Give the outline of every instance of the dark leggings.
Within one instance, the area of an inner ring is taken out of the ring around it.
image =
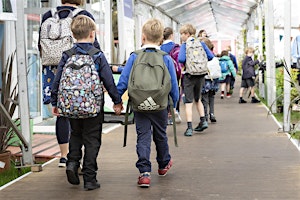
[[[62,144],[69,143],[70,133],[70,126],[69,119],[64,117],[57,117],[56,122],[56,135],[58,143],[58,144]]]

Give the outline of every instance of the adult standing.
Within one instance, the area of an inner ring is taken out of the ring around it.
[[[61,156],[58,165],[60,167],[64,167],[66,166],[68,150],[69,146],[70,127],[69,120],[64,117],[56,117],[56,135],[60,150]],[[49,66],[43,65],[43,79],[44,99],[44,104],[49,104],[50,102],[51,93],[48,91],[51,91],[51,87],[54,77],[55,72],[58,65],[53,65]],[[79,6],[83,5],[83,0],[61,0],[61,6],[57,6],[55,11],[57,12],[60,19],[67,18],[71,12],[75,11]],[[41,42],[41,28],[43,24],[48,19],[52,17],[54,9],[52,9],[43,14],[39,34],[38,46],[40,53],[41,57],[43,57],[42,53],[43,49]],[[81,9],[76,13],[74,17],[80,14],[88,16],[94,20],[92,14],[85,10]],[[97,40],[95,38],[94,46],[100,49],[100,46]],[[52,51],[56,51],[53,48]],[[61,58],[61,54],[59,58]]]

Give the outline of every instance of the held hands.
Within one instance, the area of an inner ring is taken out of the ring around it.
[[[59,116],[58,109],[57,107],[52,107],[52,114],[55,116]]]
[[[123,103],[118,103],[120,104],[115,104],[113,107],[114,110],[116,115],[120,115],[122,110],[123,110]]]

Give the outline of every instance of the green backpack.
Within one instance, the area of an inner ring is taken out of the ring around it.
[[[127,142],[127,130],[129,111],[131,108],[135,111],[146,112],[153,112],[162,110],[167,108],[170,99],[170,107],[173,108],[173,103],[169,95],[171,88],[171,77],[169,71],[164,62],[163,56],[168,54],[167,53],[153,48],[150,49],[154,51],[150,51],[146,52],[147,49],[135,51],[137,55],[136,59],[132,67],[128,82],[128,89],[129,103],[126,108],[123,147],[125,147]],[[173,123],[174,140],[176,148],[178,146],[177,142],[176,129],[176,125],[177,124]],[[175,117],[174,110],[170,109],[172,116],[173,121],[175,122]]]
[[[159,111],[167,108],[168,104],[168,99],[169,93],[171,89],[171,79],[169,71],[164,62],[163,57],[166,53],[160,50],[154,49],[151,51],[146,52],[146,49],[142,50],[134,51],[137,55],[135,62],[132,67],[128,83],[128,93],[130,101],[133,111],[150,112]]]

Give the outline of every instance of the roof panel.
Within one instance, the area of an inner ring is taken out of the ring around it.
[[[261,0],[161,0],[163,1],[155,0],[140,0],[149,2],[153,5],[166,13],[177,21],[182,24],[187,23],[191,23],[196,27],[197,31],[201,29],[205,29],[209,35],[227,35],[231,37],[236,37],[240,32],[244,24],[252,11],[257,5]]]

